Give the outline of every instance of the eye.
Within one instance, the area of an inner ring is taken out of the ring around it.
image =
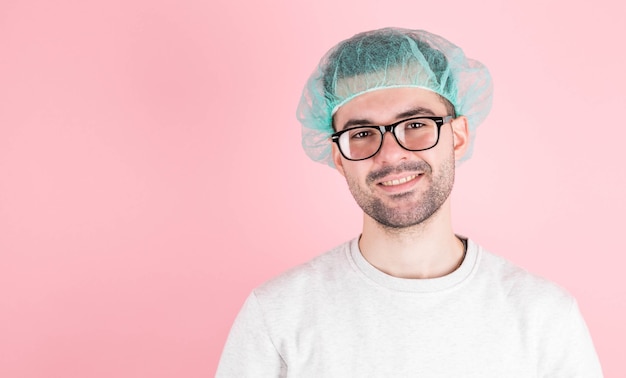
[[[371,130],[365,129],[356,129],[350,132],[349,133],[350,139],[364,139],[373,136],[374,134]]]
[[[427,125],[424,123],[423,123],[415,121],[412,121],[405,124],[405,129],[415,129],[420,128]]]

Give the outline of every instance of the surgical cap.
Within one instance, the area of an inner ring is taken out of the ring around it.
[[[308,156],[313,160],[333,166],[330,136],[333,132],[332,118],[337,109],[355,97],[374,90],[398,87],[415,87],[433,91],[449,101],[454,107],[456,116],[467,116],[470,133],[470,148],[460,160],[467,160],[471,155],[476,128],[486,117],[491,107],[493,89],[489,72],[483,64],[466,57],[461,49],[440,36],[425,31],[394,28],[387,28],[361,33],[341,42],[326,53],[305,85],[297,111],[297,117],[302,127],[302,145]]]

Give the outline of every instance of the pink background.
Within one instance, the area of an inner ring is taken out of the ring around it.
[[[302,87],[321,55],[333,44],[362,30],[392,25],[426,29],[447,37],[490,68],[496,85],[493,111],[478,132],[474,157],[459,168],[453,208],[456,230],[531,271],[554,280],[576,296],[590,328],[607,377],[623,377],[626,304],[624,228],[626,173],[623,164],[626,73],[624,7],[620,1],[598,0],[582,6],[563,1],[429,1],[289,1],[131,0],[85,1],[3,0],[0,6],[0,377],[212,377],[231,323],[250,290],[267,279],[358,234],[362,218],[341,177],[331,169],[308,161],[301,149],[295,110]]]

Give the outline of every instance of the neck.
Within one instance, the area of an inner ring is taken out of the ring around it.
[[[420,224],[400,229],[391,229],[383,226],[368,216],[364,214],[363,232],[359,241],[359,246],[362,254],[367,261],[378,269],[389,275],[401,278],[423,279],[440,277],[448,274],[457,269],[462,261],[464,254],[464,247],[462,241],[454,234],[451,224],[449,198],[436,213]]]

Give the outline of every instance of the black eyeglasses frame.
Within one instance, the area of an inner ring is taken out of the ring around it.
[[[421,116],[413,117],[401,120],[389,125],[367,125],[352,127],[336,132],[331,135],[331,141],[336,143],[342,156],[346,159],[352,161],[359,161],[371,158],[377,154],[382,147],[384,140],[384,134],[389,131],[394,137],[399,146],[408,151],[416,152],[428,150],[434,148],[438,143],[441,134],[440,130],[443,125],[451,121],[454,117],[449,115],[447,116]],[[417,120],[420,119],[428,119],[434,121],[437,127],[437,137],[435,143],[431,146],[427,148],[413,150],[406,147],[399,141],[397,136],[395,133],[395,128],[402,123],[412,120]],[[381,135],[381,141],[377,150],[371,155],[364,158],[356,159],[348,158],[343,152],[339,143],[340,136],[346,132],[356,129],[360,129],[361,128],[369,128],[378,130]]]

